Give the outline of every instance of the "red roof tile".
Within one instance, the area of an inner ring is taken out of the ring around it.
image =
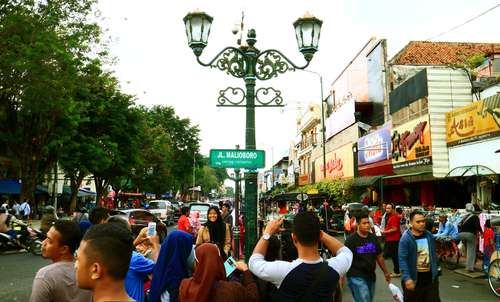
[[[493,53],[500,53],[500,43],[478,43],[456,42],[441,42],[419,41],[410,41],[401,51],[392,58],[391,63],[397,65],[443,65],[454,64],[463,62],[469,57],[478,53],[482,53],[487,56]]]

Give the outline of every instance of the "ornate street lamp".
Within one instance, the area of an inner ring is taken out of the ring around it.
[[[280,91],[270,87],[263,87],[255,89],[257,79],[263,81],[271,79],[286,72],[304,69],[308,66],[318,46],[322,21],[308,14],[297,20],[294,24],[298,46],[306,61],[305,65],[299,67],[278,50],[272,49],[261,51],[254,46],[256,42],[256,32],[253,28],[248,31],[246,40],[247,44],[236,47],[229,46],[221,50],[212,60],[207,63],[201,62],[200,57],[207,43],[213,18],[201,11],[188,13],[184,19],[188,43],[196,56],[198,63],[204,66],[218,69],[245,81],[245,90],[238,87],[230,87],[220,90],[217,102],[219,107],[246,107],[246,144],[245,149],[255,149],[255,107],[283,107],[283,99]],[[257,174],[255,170],[249,170],[244,174],[245,182],[245,257],[249,257],[257,239]],[[240,239],[235,236],[235,244]]]

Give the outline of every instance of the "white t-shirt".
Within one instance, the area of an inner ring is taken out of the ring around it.
[[[302,263],[311,264],[316,264],[323,261],[320,257],[318,260],[310,261],[304,260],[299,258],[291,262],[281,261],[275,261],[271,262],[265,261],[264,256],[258,253],[252,255],[249,260],[249,270],[260,279],[273,283],[278,289],[282,282],[291,271]],[[335,257],[327,259],[328,265],[336,271],[341,276],[346,274],[352,264],[353,255],[350,249],[346,247],[342,247],[337,252]]]

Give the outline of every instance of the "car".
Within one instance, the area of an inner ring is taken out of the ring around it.
[[[149,205],[148,210],[163,222],[167,225],[175,224],[174,223],[174,214],[175,210],[170,201],[166,200],[153,200],[149,202]]]
[[[118,215],[122,216],[127,219],[131,227],[133,235],[137,236],[141,230],[145,227],[147,227],[149,222],[156,222],[156,230],[161,242],[167,235],[167,226],[162,222],[154,215],[148,211],[143,209],[124,209],[122,210],[111,210],[110,215],[113,216]]]
[[[189,204],[189,208],[190,212],[198,211],[200,215],[200,217],[199,219],[201,224],[205,224],[203,223],[207,222],[207,212],[211,205],[209,203],[199,202],[193,202]]]
[[[178,220],[181,215],[181,210],[184,205],[181,201],[170,201],[174,209],[174,219],[177,220]]]

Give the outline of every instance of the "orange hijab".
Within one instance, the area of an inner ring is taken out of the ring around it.
[[[179,300],[183,302],[207,302],[214,293],[212,291],[216,282],[219,281],[226,281],[224,265],[217,245],[210,243],[204,243],[197,247],[195,251],[195,259],[196,263],[193,277],[183,280],[180,285]]]

